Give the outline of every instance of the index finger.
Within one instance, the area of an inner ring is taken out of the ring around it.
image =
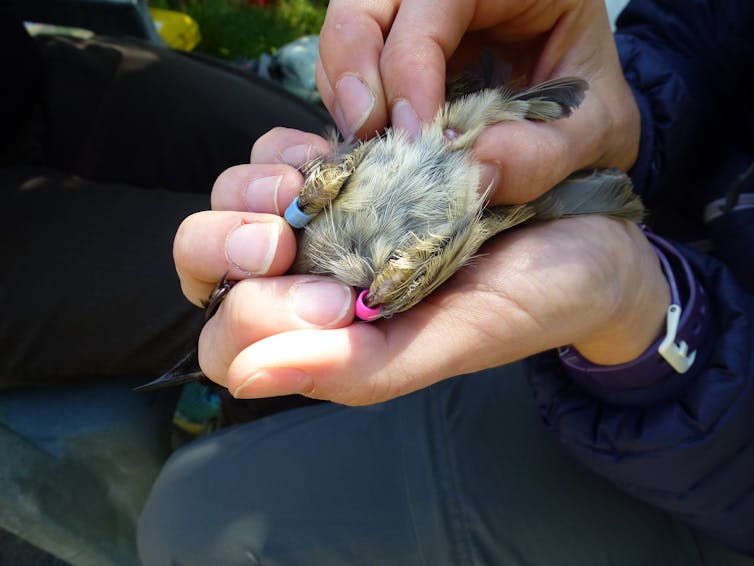
[[[431,121],[444,101],[447,59],[453,54],[472,21],[475,11],[475,3],[450,0],[408,0],[376,3],[365,0],[332,0],[329,6],[327,17],[320,36],[320,64],[318,68],[318,84],[323,98],[345,138],[351,135],[368,136],[385,126],[389,113],[393,126],[415,135],[424,123]]]
[[[416,136],[422,124],[431,121],[444,101],[447,61],[456,50],[462,38],[468,29],[474,15],[474,2],[460,2],[453,0],[414,0],[403,2],[387,37],[380,61],[380,68],[387,102],[391,109],[391,121],[393,126]]]
[[[397,9],[397,1],[371,2],[367,0],[332,0],[329,5],[325,21],[321,30],[319,46],[320,58],[318,85],[323,101],[334,118],[343,136],[347,138],[352,135],[369,136],[385,127],[388,115],[379,67],[379,62],[384,44],[384,38],[390,27]]]

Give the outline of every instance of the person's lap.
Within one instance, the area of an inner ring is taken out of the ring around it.
[[[324,110],[302,101],[275,84],[236,69],[228,64],[142,43],[99,39],[83,43],[60,39],[41,41],[40,48],[47,63],[46,80],[46,108],[47,134],[45,148],[48,165],[84,176],[90,180],[125,183],[147,188],[157,186],[177,191],[208,194],[217,175],[226,168],[248,161],[253,141],[275,126],[286,126],[319,133],[330,123]]]
[[[140,552],[145,565],[170,564],[436,564],[565,565],[569,564],[664,565],[723,564],[706,560],[700,547],[710,546],[732,560],[736,557],[700,539],[674,519],[624,495],[578,465],[559,449],[542,425],[517,365],[444,382],[417,393],[372,407],[354,408],[323,404],[290,411],[225,430],[188,445],[174,455],[158,478],[139,524]]]
[[[275,126],[284,125],[320,131],[328,124],[322,112],[265,81],[246,77],[219,64],[210,64],[173,51],[142,44],[99,39],[83,42],[65,39],[44,39],[37,42],[45,64],[45,86],[38,107],[1,161],[0,255],[5,263],[0,271],[0,291],[8,300],[0,326],[4,354],[0,363],[0,387],[118,376],[152,377],[169,368],[197,338],[203,315],[183,297],[172,261],[172,241],[179,223],[191,213],[209,208],[209,193],[215,177],[227,167],[247,161],[255,138]]]
[[[622,495],[566,458],[542,429],[521,376],[461,377],[380,406],[353,409],[324,404],[284,412],[212,435],[177,452],[160,477],[141,522],[141,549],[146,563],[245,564],[255,558],[268,563],[302,564],[417,563],[440,564],[697,564],[702,562],[694,536],[674,521]],[[6,345],[0,380],[16,385],[84,377],[149,374],[164,368],[194,338],[202,315],[181,296],[170,258],[171,241],[180,219],[207,206],[211,181],[226,167],[246,160],[254,138],[278,124],[319,132],[325,121],[317,112],[270,87],[166,51],[94,42],[88,51],[63,43],[44,46],[52,72],[41,132],[31,131],[32,155],[38,148],[45,159],[18,163],[0,170],[0,186],[6,201],[0,213],[3,268],[0,272],[0,290],[8,300],[0,330]]]

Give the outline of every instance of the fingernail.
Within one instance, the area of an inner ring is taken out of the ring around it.
[[[496,162],[481,162],[479,189],[483,193],[489,190],[494,192],[500,180],[500,165]]]
[[[300,145],[291,146],[281,151],[280,156],[280,160],[284,163],[298,168],[309,162],[315,157],[312,146],[309,144],[302,144]]]
[[[318,326],[326,326],[334,324],[342,320],[349,310],[352,302],[352,289],[336,281],[318,280],[320,281],[305,281],[294,286],[290,292],[290,299],[293,312],[303,321]]]
[[[250,275],[263,275],[268,271],[275,256],[279,236],[281,228],[277,223],[267,222],[257,222],[242,225],[235,229],[228,237],[226,241],[226,254],[230,262],[243,271]]]
[[[406,132],[412,140],[417,138],[421,131],[421,123],[418,116],[413,107],[406,99],[398,99],[393,105],[391,117],[391,123],[394,128]]]
[[[254,180],[246,188],[243,195],[247,210],[254,212],[269,212],[273,211],[280,216],[278,204],[278,192],[282,180],[282,176],[270,176]]]
[[[293,368],[274,368],[270,369],[261,369],[256,371],[232,393],[235,398],[262,398],[300,393],[304,393],[311,389],[311,378],[303,371]]]
[[[364,82],[354,75],[344,75],[337,83],[335,89],[336,102],[334,112],[334,118],[343,136],[348,139],[366,122],[375,105],[375,96]]]

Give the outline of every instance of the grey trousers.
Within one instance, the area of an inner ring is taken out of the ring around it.
[[[570,459],[551,438],[541,422],[518,364],[454,379],[377,406],[354,408],[325,404],[296,409],[225,430],[188,445],[172,456],[155,484],[139,523],[139,552],[145,565],[363,565],[604,565],[754,565],[754,560],[737,554],[696,533],[665,514],[623,494]]]

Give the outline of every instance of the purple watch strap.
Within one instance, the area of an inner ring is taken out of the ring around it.
[[[642,227],[646,236],[654,247],[669,283],[671,291],[671,302],[682,310],[674,342],[684,348],[690,357],[701,346],[711,325],[710,304],[704,289],[694,276],[690,266],[683,256],[667,241]],[[658,351],[660,344],[665,340],[664,336],[638,357],[627,363],[616,365],[597,365],[585,359],[572,347],[567,347],[560,350],[560,359],[569,376],[579,382],[587,382],[602,387],[606,386],[625,389],[645,387],[676,371]]]

